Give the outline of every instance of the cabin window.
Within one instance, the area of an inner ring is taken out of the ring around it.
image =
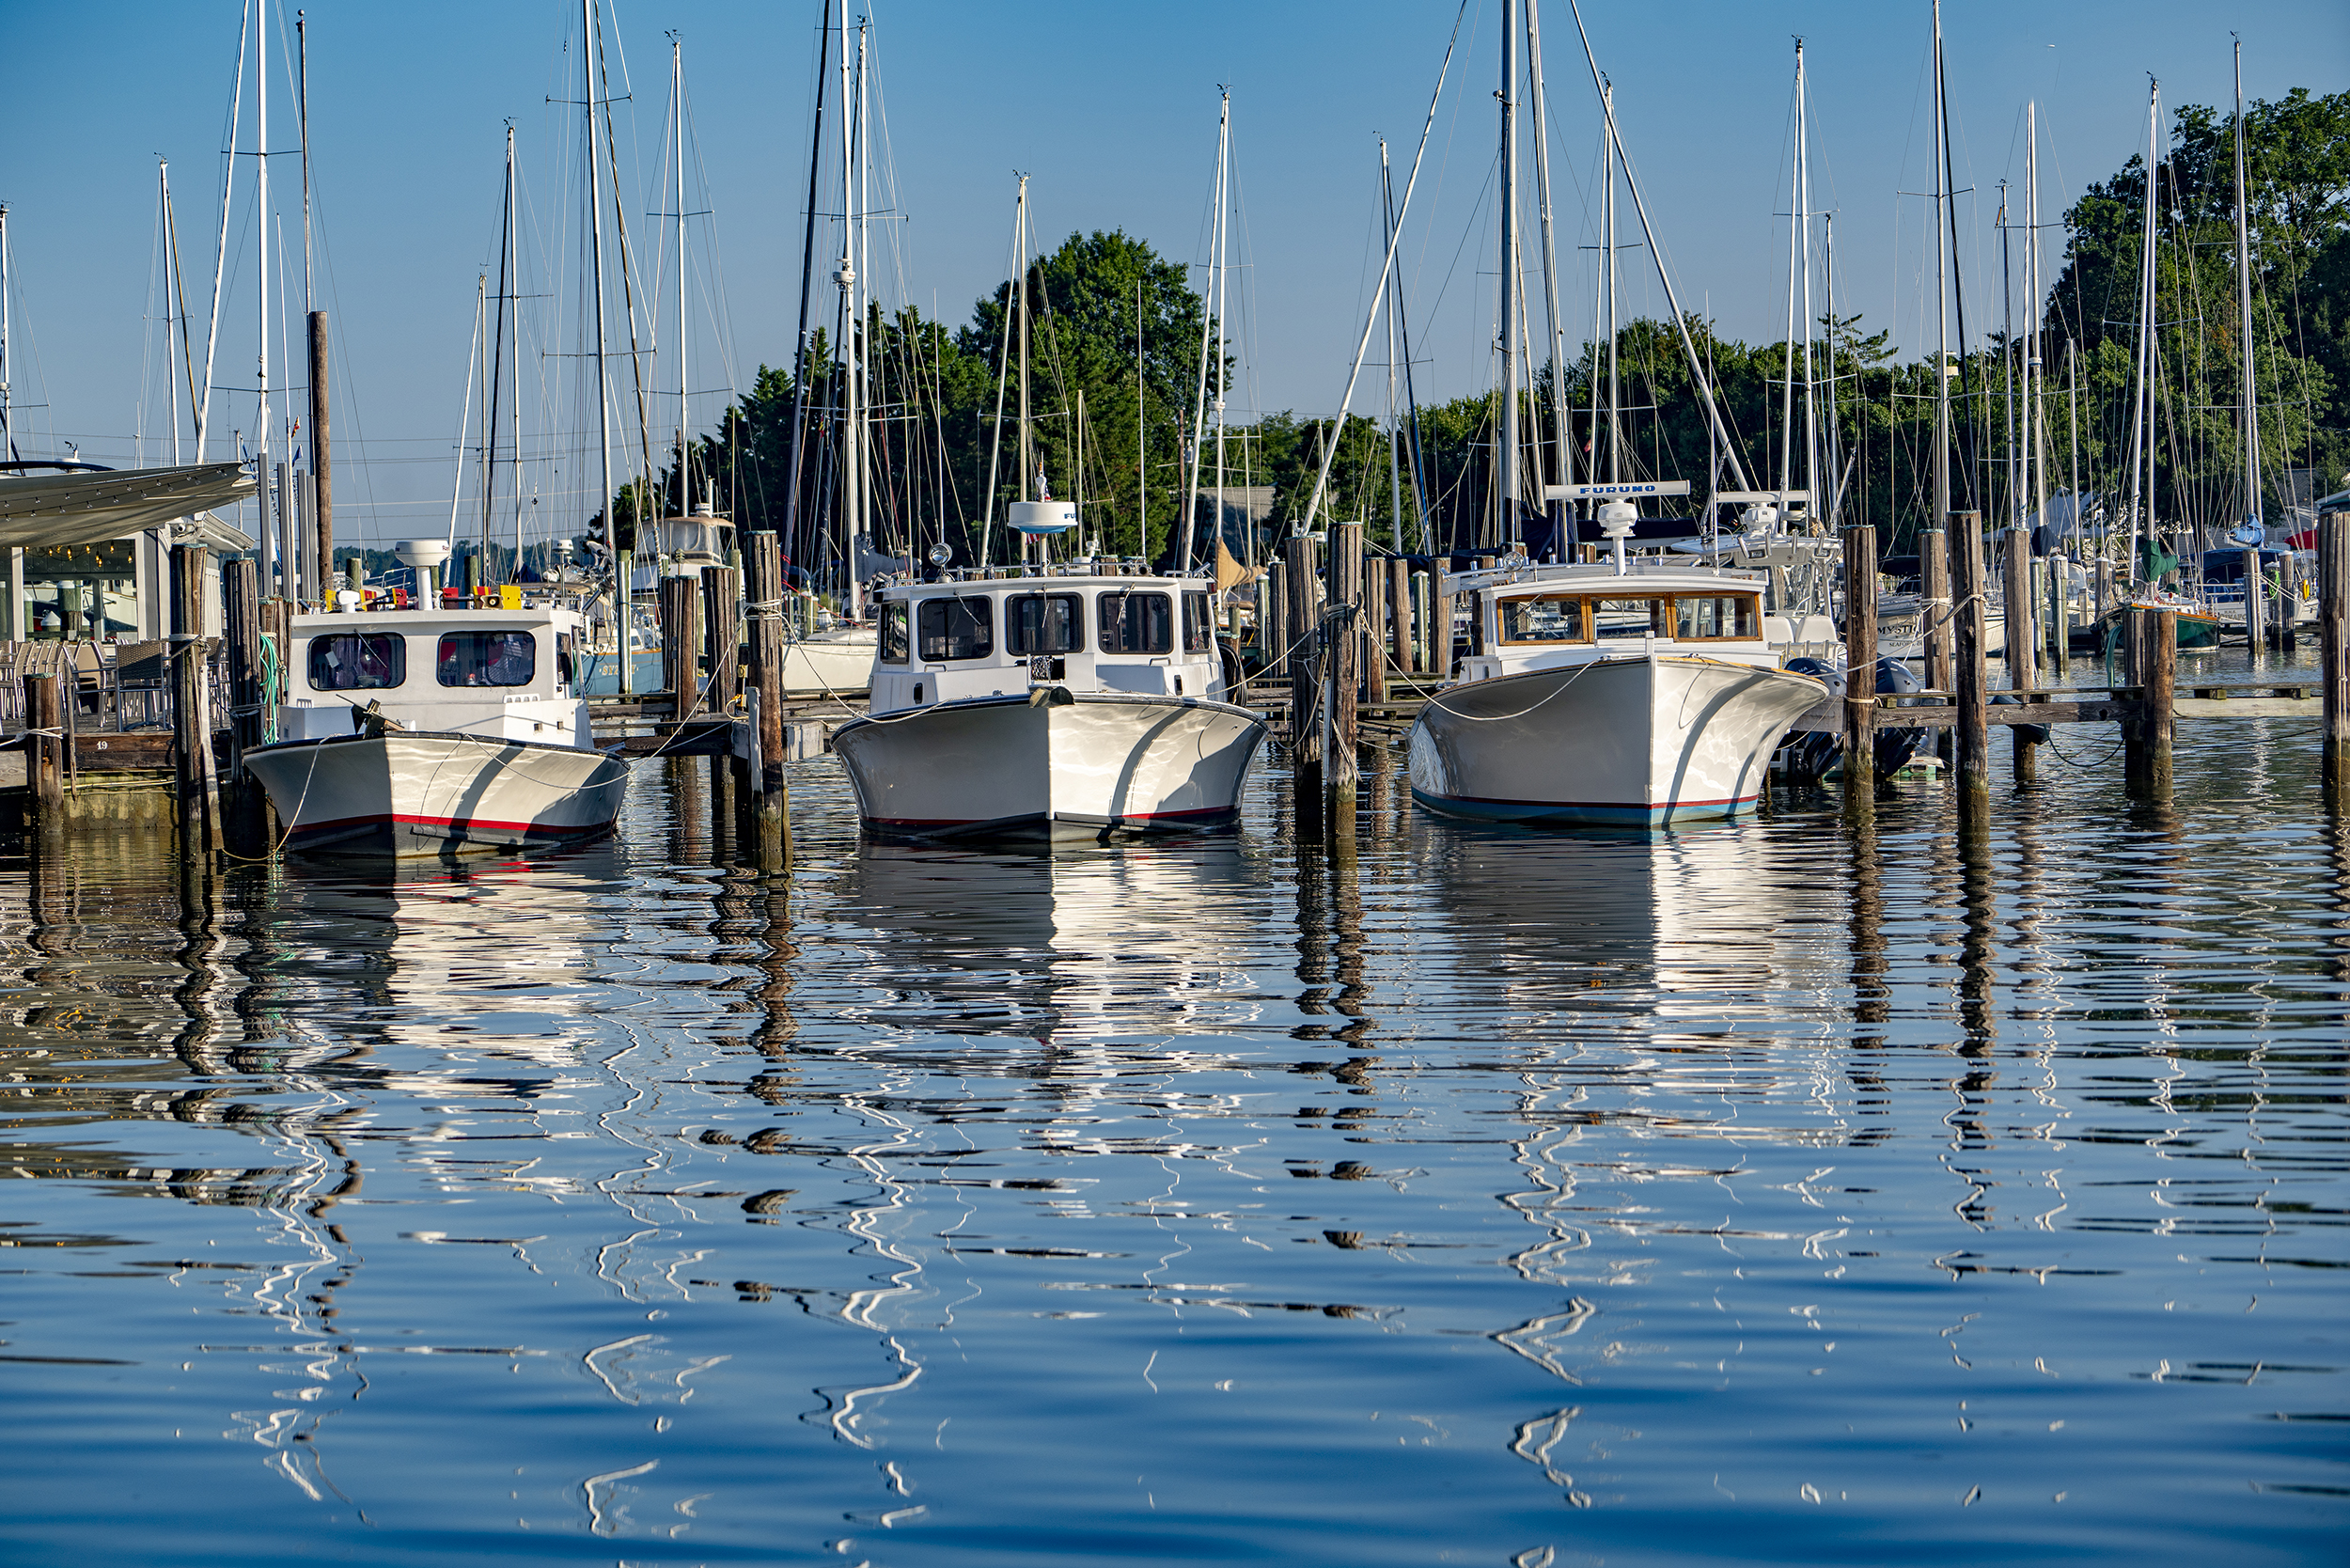
[[[1099,599],[1100,652],[1105,653],[1169,654],[1173,650],[1172,602],[1169,595],[1162,592],[1104,592]]]
[[[918,607],[920,655],[925,663],[986,658],[994,653],[993,600],[983,597],[934,598],[921,602]]]
[[[1500,639],[1505,642],[1525,643],[1587,642],[1591,640],[1585,618],[1586,602],[1575,597],[1507,598],[1499,604]]]
[[[556,667],[558,690],[571,684],[575,680],[574,664],[574,639],[572,634],[565,632],[557,635],[557,655]]]
[[[880,611],[878,638],[881,661],[891,664],[904,664],[909,662],[910,646],[909,634],[909,607],[902,603],[884,604]]]
[[[405,637],[395,634],[338,634],[311,637],[307,649],[307,674],[312,690],[326,691],[393,688],[403,684],[405,673]]]
[[[1183,598],[1183,645],[1185,653],[1199,653],[1213,651],[1214,645],[1214,630],[1209,595],[1202,593],[1184,593]]]
[[[1005,626],[1009,651],[1016,655],[1058,654],[1083,651],[1083,600],[1078,594],[1025,594],[1007,598]]]
[[[1670,635],[1669,600],[1660,599],[1606,599],[1591,601],[1593,630],[1599,640]]]
[[[530,684],[535,676],[537,641],[528,631],[455,632],[440,637],[435,668],[439,683],[447,687],[511,687]]]
[[[1674,637],[1680,640],[1751,639],[1757,636],[1757,599],[1747,595],[1678,596],[1674,605]]]

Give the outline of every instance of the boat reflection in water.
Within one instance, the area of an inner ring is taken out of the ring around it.
[[[1421,867],[1443,915],[1438,930],[1475,935],[1461,962],[1484,965],[1508,997],[1506,1036],[1528,1045],[1511,1097],[1514,1159],[1524,1184],[1498,1197],[1533,1232],[1505,1262],[1524,1280],[1557,1292],[1556,1305],[1488,1336],[1574,1390],[1590,1368],[1626,1354],[1606,1331],[1585,1338],[1611,1287],[1642,1284],[1654,1255],[1637,1250],[1668,1205],[1641,1190],[1658,1183],[1725,1183],[1742,1173],[1758,1144],[1829,1149],[1849,1132],[1827,1108],[1841,1070],[1835,1058],[1838,991],[1848,971],[1836,878],[1757,827],[1727,825],[1668,835],[1457,831],[1432,841]],[[1638,1435],[1589,1415],[1580,1397],[1519,1421],[1508,1446],[1580,1508],[1594,1497],[1574,1473],[1582,1451],[1628,1443]],[[1797,1234],[1767,1228],[1722,1231],[1768,1245]]]

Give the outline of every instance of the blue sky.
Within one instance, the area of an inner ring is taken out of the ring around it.
[[[1233,412],[1335,410],[1375,269],[1375,134],[1407,165],[1455,12],[1450,0],[1118,6],[1046,0],[1013,6],[871,0],[873,62],[900,221],[873,241],[885,291],[957,321],[1006,273],[1013,170],[1029,173],[1040,238],[1120,227],[1185,262],[1205,259],[1217,83],[1234,91],[1235,315],[1244,359]],[[395,537],[446,505],[479,270],[494,256],[502,134],[510,117],[546,245],[560,246],[569,177],[559,163],[579,7],[557,0],[384,5],[314,0],[307,8],[321,303],[336,317],[338,482],[346,536]],[[238,0],[86,7],[0,1],[0,199],[8,202],[16,273],[16,400],[24,446],[120,463],[165,457],[154,327],[155,155],[169,157],[192,303],[208,305]],[[1777,0],[1631,6],[1594,0],[1584,10],[1683,300],[1749,340],[1783,333],[1792,34],[1808,39],[1816,205],[1835,210],[1840,303],[1919,348],[1919,273],[1926,182],[1927,6]],[[2066,5],[1961,1],[1945,14],[1961,184],[1979,187],[1970,290],[1990,299],[1992,184],[2020,176],[2023,104],[2042,103],[2044,223],[2141,145],[2147,72],[2162,77],[2165,102],[2226,102],[2231,27],[2244,35],[2249,96],[2350,83],[2350,13],[2335,0]],[[714,226],[727,309],[715,323],[696,283],[694,417],[715,416],[727,379],[787,358],[795,311],[816,4],[618,0],[606,8],[630,72],[620,131],[632,222],[662,206],[649,185],[663,142],[669,41],[682,36],[712,219],[696,221],[697,269]],[[1404,245],[1422,397],[1478,390],[1490,373],[1496,0],[1472,0]],[[1587,322],[1597,107],[1565,0],[1543,6],[1567,318]],[[248,158],[240,172],[217,385],[252,384],[254,262]],[[1627,312],[1661,308],[1644,252],[1623,257]],[[272,165],[288,246],[298,243],[295,160]],[[223,393],[215,428],[252,424],[248,393]],[[272,148],[294,147],[289,98],[273,106]],[[1384,404],[1384,372],[1371,371],[1355,407]]]

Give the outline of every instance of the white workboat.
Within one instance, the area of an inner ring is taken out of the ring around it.
[[[1648,826],[1732,816],[1756,805],[1765,786],[1771,752],[1791,723],[1826,695],[1821,681],[1780,668],[1781,654],[1764,638],[1761,575],[1649,561],[1625,562],[1609,565],[1508,566],[1446,577],[1443,591],[1471,597],[1480,650],[1464,660],[1459,680],[1427,703],[1410,733],[1409,760],[1415,799],[1439,814],[1489,821]]]
[[[868,716],[844,723],[832,736],[869,829],[887,837],[1095,839],[1116,830],[1166,832],[1227,827],[1235,821],[1247,768],[1267,730],[1259,716],[1234,701],[1213,630],[1206,585],[1196,580],[1081,574],[996,575],[981,579],[882,587]]]
[[[268,792],[293,849],[341,855],[422,856],[580,841],[609,830],[620,805],[627,776],[620,758],[596,748],[587,701],[573,687],[573,662],[585,641],[587,619],[570,607],[549,603],[510,609],[345,609],[291,618],[284,704],[276,710],[278,740],[244,753],[245,765]]]

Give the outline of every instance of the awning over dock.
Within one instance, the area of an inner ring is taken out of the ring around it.
[[[51,548],[119,539],[239,500],[254,492],[254,480],[243,463],[218,463],[182,466],[0,478],[0,548]],[[223,552],[237,553],[252,548],[252,541],[215,518],[199,518],[193,538]]]

